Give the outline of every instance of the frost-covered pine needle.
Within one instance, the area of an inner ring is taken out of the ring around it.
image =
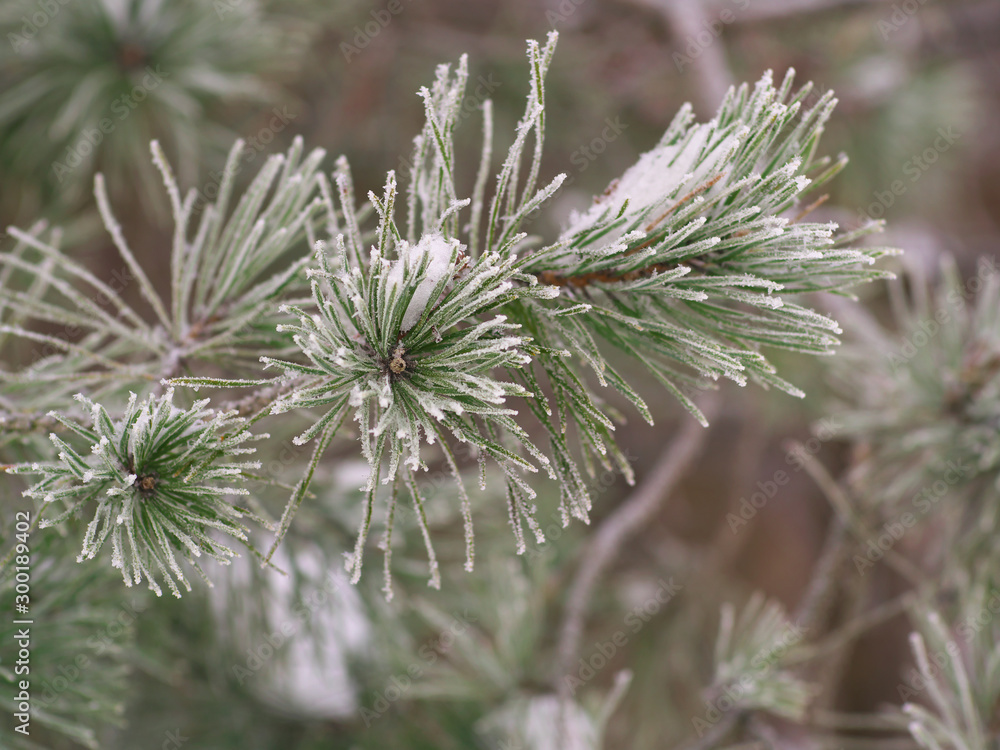
[[[49,436],[58,453],[58,461],[17,465],[8,470],[13,473],[34,474],[43,477],[24,494],[42,502],[43,527],[56,525],[74,515],[93,514],[86,530],[78,562],[96,557],[110,537],[113,567],[120,569],[128,587],[145,579],[157,596],[162,593],[156,577],[161,576],[175,596],[181,596],[177,583],[190,591],[190,585],[178,561],[178,555],[205,577],[195,558],[207,555],[226,565],[236,553],[216,539],[218,531],[249,545],[249,528],[242,523],[245,517],[264,523],[248,511],[232,504],[226,497],[249,494],[245,488],[235,486],[249,470],[260,468],[258,462],[241,460],[255,449],[245,444],[268,435],[253,435],[241,427],[244,420],[208,409],[205,399],[184,410],[173,404],[173,389],[158,398],[150,397],[140,403],[132,393],[122,419],[112,420],[105,408],[81,395],[77,397],[90,413],[90,426],[53,414],[74,436],[65,440],[54,433]]]

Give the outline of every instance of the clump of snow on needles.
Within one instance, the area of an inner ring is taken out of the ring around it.
[[[717,176],[719,166],[736,146],[742,133],[732,134],[724,138],[706,153],[710,138],[718,126],[714,121],[693,127],[684,138],[674,144],[660,145],[641,155],[638,161],[631,167],[584,213],[576,212],[572,215],[563,233],[565,238],[591,228],[604,216],[609,219],[616,216],[627,199],[629,214],[643,212],[660,204],[676,200]]]
[[[401,329],[406,332],[417,323],[430,301],[430,297],[438,283],[450,272],[456,246],[461,251],[464,247],[456,239],[447,239],[439,233],[425,234],[414,246],[402,241],[398,247],[398,260],[392,262],[387,277],[387,287],[401,289],[407,272],[412,273],[418,270],[427,258],[427,268],[415,289],[403,317]]]

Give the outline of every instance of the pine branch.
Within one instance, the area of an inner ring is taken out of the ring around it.
[[[223,365],[229,372],[256,371],[259,357],[264,351],[284,352],[289,341],[276,333],[278,300],[294,300],[304,290],[299,276],[309,257],[289,258],[293,248],[301,253],[323,206],[316,194],[324,178],[318,171],[325,152],[316,149],[302,160],[302,141],[298,138],[286,155],[270,157],[229,216],[229,201],[245,144],[235,142],[221,180],[218,201],[205,207],[195,229],[192,224],[199,193],[192,189],[183,198],[158,143],[152,142],[153,158],[162,174],[176,221],[171,254],[171,291],[169,304],[162,298],[128,244],[112,211],[99,174],[94,185],[104,223],[125,264],[112,283],[103,282],[54,243],[44,241],[39,227],[28,233],[12,227],[8,231],[17,243],[10,252],[0,253],[0,268],[5,275],[26,274],[36,285],[24,292],[11,282],[0,286],[0,306],[17,316],[0,326],[0,333],[27,339],[58,353],[54,356],[37,357],[26,371],[0,375],[0,383],[40,401],[41,411],[61,407],[75,391],[83,373],[99,386],[91,395],[101,398],[177,376],[192,364]],[[130,283],[138,283],[143,296],[156,313],[156,324],[148,324],[141,314],[122,300],[120,292]],[[58,325],[63,333],[43,336],[26,327],[29,322]],[[265,273],[279,260],[289,264],[278,273]]]
[[[600,390],[609,386],[624,396],[649,423],[653,418],[642,397],[606,360],[613,349],[640,363],[704,425],[707,421],[687,392],[712,387],[720,377],[801,393],[778,375],[761,350],[770,346],[812,354],[830,354],[840,332],[836,322],[793,302],[790,295],[831,290],[889,275],[866,267],[891,250],[850,246],[876,224],[839,236],[832,225],[806,223],[798,201],[841,169],[845,161],[815,158],[817,142],[835,101],[829,93],[803,111],[810,86],[793,93],[791,72],[777,88],[768,73],[754,88],[731,89],[713,120],[697,126],[684,106],[659,142],[549,244],[527,236],[522,228],[560,188],[565,175],[541,182],[545,119],[545,78],[558,38],[553,32],[544,44],[528,42],[529,87],[523,115],[487,198],[493,132],[491,106],[484,103],[483,149],[471,198],[460,197],[454,133],[460,121],[469,65],[440,66],[432,86],[420,90],[427,122],[415,140],[403,224],[397,222],[396,174],[359,206],[348,161],[337,159],[332,186],[319,169],[323,151],[303,157],[301,140],[284,156],[271,157],[230,211],[242,143],[231,151],[215,201],[192,227],[198,195],[182,192],[158,144],[151,147],[174,215],[169,297],[161,295],[120,230],[99,177],[95,185],[102,218],[126,267],[155,316],[152,323],[40,233],[10,230],[18,245],[0,256],[0,274],[31,277],[37,297],[0,287],[0,331],[52,347],[54,352],[20,373],[3,374],[0,387],[21,401],[16,411],[2,401],[4,425],[20,432],[50,424],[32,413],[59,410],[82,384],[110,404],[137,386],[239,387],[253,390],[232,406],[255,421],[293,409],[316,409],[320,415],[294,442],[317,441],[313,456],[286,507],[270,555],[283,539],[326,446],[349,415],[360,427],[361,452],[369,464],[361,526],[347,567],[358,581],[380,484],[393,485],[387,522],[391,525],[399,488],[407,487],[427,548],[432,585],[437,585],[436,559],[415,474],[427,468],[426,446],[468,443],[481,464],[491,458],[505,474],[509,520],[519,555],[527,548],[525,532],[543,541],[527,476],[542,468],[559,484],[561,521],[588,520],[591,502],[584,475],[615,468],[632,483],[632,469],[613,437],[619,414],[605,403]],[[458,466],[448,458],[463,503],[467,570],[474,565],[472,519]],[[32,331],[27,322],[74,326],[83,333],[78,342]],[[520,417],[521,403],[546,430],[549,445],[536,447]],[[259,362],[284,372],[278,379],[259,378]],[[391,527],[385,529],[385,555],[390,557]],[[567,438],[572,422],[578,446]]]
[[[1000,285],[993,262],[981,262],[974,277],[963,285],[952,260],[941,263],[940,280],[934,283],[913,271],[908,274],[912,294],[905,297],[902,285],[890,286],[896,323],[891,331],[877,322],[870,314],[848,311],[858,339],[831,368],[840,397],[838,420],[843,426],[839,434],[864,446],[866,459],[855,466],[850,478],[855,491],[876,513],[896,515],[904,510],[914,494],[949,472],[949,491],[962,494],[986,509],[994,493],[989,488],[1000,474],[1000,456],[996,428],[1000,421],[1000,339],[998,317]]]
[[[28,199],[51,195],[47,209],[79,210],[95,172],[105,173],[112,196],[130,194],[158,221],[170,216],[156,199],[158,175],[148,161],[145,149],[151,138],[158,138],[179,165],[185,182],[198,180],[198,166],[236,136],[228,125],[216,118],[218,100],[255,110],[278,101],[280,89],[272,82],[276,69],[295,70],[309,45],[305,25],[289,23],[289,16],[252,3],[227,6],[181,0],[136,3],[125,6],[110,0],[65,5],[46,15],[44,35],[22,20],[38,10],[27,0],[10,0],[0,18],[0,30],[9,47],[0,64],[4,86],[0,96],[0,127],[5,135],[0,149],[7,185],[25,189]],[[296,117],[284,107],[284,123]]]
[[[906,686],[910,698],[924,691],[921,702],[906,700],[895,723],[903,723],[919,746],[928,750],[992,750],[1000,740],[996,712],[1000,694],[1000,675],[996,666],[1000,657],[1000,632],[993,617],[984,625],[980,624],[984,611],[989,611],[989,601],[996,598],[995,576],[979,572],[960,591],[957,621],[951,626],[939,612],[917,607],[913,616],[919,630],[911,633],[910,640],[920,680],[911,679]]]
[[[175,580],[190,591],[190,585],[176,559],[177,551],[204,577],[195,559],[205,554],[225,564],[235,553],[212,536],[217,530],[249,545],[248,529],[240,521],[246,516],[266,525],[263,520],[223,499],[227,495],[250,494],[228,483],[241,480],[246,471],[259,468],[259,463],[232,460],[255,450],[243,444],[268,435],[254,436],[238,427],[244,421],[229,413],[214,414],[203,399],[185,411],[174,406],[172,389],[157,400],[151,396],[141,405],[133,393],[121,420],[113,421],[105,409],[82,396],[77,397],[91,413],[91,428],[53,414],[87,449],[79,450],[53,433],[50,438],[59,455],[59,462],[21,464],[8,468],[8,472],[42,476],[23,494],[41,502],[42,528],[51,527],[88,510],[95,502],[94,515],[87,528],[78,562],[96,557],[110,536],[113,551],[112,565],[120,570],[128,587],[146,577],[150,590],[162,594],[154,574],[162,574],[174,596],[181,596]]]

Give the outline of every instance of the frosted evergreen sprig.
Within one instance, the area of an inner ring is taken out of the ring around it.
[[[164,299],[129,245],[111,209],[102,176],[95,179],[95,193],[106,230],[124,264],[105,282],[36,229],[30,231],[8,228],[16,243],[9,252],[0,253],[0,305],[11,316],[0,322],[0,335],[15,335],[50,353],[34,359],[24,371],[0,374],[0,389],[17,394],[20,402],[39,395],[49,408],[62,405],[83,381],[92,388],[91,396],[102,399],[108,391],[119,393],[182,372],[194,362],[222,365],[232,374],[257,369],[259,356],[266,351],[282,351],[290,342],[275,333],[276,323],[286,318],[278,313],[278,301],[306,291],[300,274],[308,260],[307,243],[323,204],[317,193],[323,177],[317,170],[326,152],[318,148],[303,158],[302,139],[296,139],[287,154],[270,156],[238,200],[233,196],[245,143],[235,142],[217,187],[216,199],[206,205],[203,193],[193,188],[183,195],[158,143],[151,144],[153,159],[162,174],[175,222],[170,254],[170,298]],[[122,291],[135,284],[154,315],[152,322],[122,298]],[[56,333],[44,333],[27,327],[28,320],[57,326]],[[278,260],[286,265],[275,273],[271,267]],[[32,280],[30,286],[16,283],[23,276]]]
[[[358,543],[348,562],[356,581],[383,461],[389,465],[384,481],[411,484],[413,470],[422,467],[421,440],[441,443],[453,474],[455,461],[438,429],[500,460],[508,476],[510,518],[519,551],[524,551],[523,524],[542,539],[531,518],[531,491],[512,467],[531,465],[503,446],[501,437],[514,438],[558,479],[562,519],[589,519],[589,490],[567,435],[574,422],[586,471],[617,466],[631,482],[631,467],[613,439],[616,414],[588,383],[587,366],[601,385],[616,388],[650,421],[645,401],[607,361],[607,349],[617,349],[645,363],[661,383],[705,421],[682,388],[728,377],[742,384],[752,379],[802,395],[779,377],[759,349],[769,344],[815,354],[829,354],[840,330],[835,322],[778,294],[833,290],[888,274],[867,267],[889,249],[849,247],[877,224],[838,236],[833,225],[804,223],[794,216],[799,198],[840,170],[844,162],[813,158],[817,141],[834,102],[830,94],[800,113],[810,87],[791,95],[792,75],[776,89],[767,74],[754,89],[733,89],[713,121],[694,127],[689,107],[684,107],[658,146],[610,188],[589,213],[575,217],[554,244],[524,234],[523,226],[562,184],[563,174],[539,189],[545,118],[544,80],[558,37],[552,32],[545,45],[528,42],[530,84],[525,108],[488,200],[493,128],[490,103],[483,103],[483,151],[470,198],[460,197],[453,134],[460,120],[468,67],[464,55],[456,69],[440,65],[433,86],[421,90],[427,122],[415,140],[406,196],[406,226],[396,226],[396,176],[390,172],[383,193],[358,208],[347,160],[340,158],[335,173],[337,199],[323,192],[333,258],[318,250],[318,269],[311,269],[314,307],[287,306],[300,323],[281,327],[292,334],[308,363],[266,354],[264,363],[282,367],[297,387],[273,408],[320,407],[324,414],[299,440],[317,439],[314,455],[286,510],[276,541],[280,541],[305,493],[320,455],[349,411],[361,425],[362,450],[371,467]],[[531,393],[525,404],[550,435],[546,459],[525,436],[504,398]],[[382,546],[388,548],[398,483],[394,483]],[[173,380],[185,385],[223,386],[218,379],[187,377]],[[369,235],[363,229],[369,205],[378,222]],[[472,562],[471,521],[466,517],[469,568]],[[427,367],[447,362],[453,377]],[[430,551],[433,584],[438,579]]]
[[[920,520],[933,515],[952,519],[944,526],[952,537],[945,545],[957,554],[949,558],[961,568],[984,553],[996,557],[1000,552],[993,532],[1000,517],[1000,279],[993,264],[983,261],[965,283],[951,259],[941,263],[939,278],[931,282],[913,269],[907,276],[908,294],[902,284],[890,286],[896,323],[888,328],[870,314],[853,310],[847,312],[856,339],[830,368],[841,402],[837,414],[838,432],[864,449],[848,477],[858,496],[865,500],[869,511],[892,519],[907,511]]]
[[[335,176],[339,208],[327,193],[327,227],[336,249],[332,260],[321,245],[317,250],[317,268],[311,269],[314,311],[295,306],[283,308],[299,317],[299,325],[281,325],[281,332],[290,333],[311,365],[265,355],[262,361],[306,381],[271,408],[276,414],[291,408],[320,407],[327,411],[297,442],[316,441],[313,457],[287,506],[271,554],[281,540],[306,493],[317,461],[349,412],[360,423],[362,451],[370,465],[364,510],[354,553],[347,557],[353,580],[358,581],[383,460],[388,464],[384,483],[393,482],[381,545],[388,569],[393,521],[400,484],[406,485],[422,527],[430,561],[431,585],[439,585],[438,569],[414,472],[427,466],[420,454],[421,441],[439,444],[460,491],[466,536],[466,569],[473,568],[472,510],[448,439],[472,444],[481,462],[490,456],[506,474],[508,513],[519,554],[526,549],[524,526],[541,542],[544,538],[534,518],[534,490],[521,475],[538,469],[518,451],[519,446],[554,476],[550,460],[530,442],[507,398],[535,396],[535,391],[493,372],[523,368],[540,350],[498,311],[519,300],[554,298],[560,291],[521,271],[517,248],[525,239],[518,227],[563,182],[562,174],[545,188],[534,188],[540,166],[543,115],[541,82],[555,49],[555,33],[544,47],[533,41],[527,45],[532,81],[525,114],[498,178],[483,249],[479,249],[478,232],[491,145],[486,141],[473,198],[459,199],[456,189],[454,131],[460,121],[468,68],[464,55],[456,69],[440,65],[433,86],[421,89],[427,124],[415,139],[404,227],[396,225],[396,174],[389,172],[382,196],[367,194],[378,221],[372,245],[362,231],[365,209],[358,209],[347,159],[338,160]],[[535,132],[536,146],[527,181],[519,186],[517,176],[526,139]],[[197,386],[224,385],[210,378],[175,378],[174,383]],[[491,134],[490,106],[483,105],[485,132]],[[471,220],[463,226],[459,214],[471,204]],[[580,493],[575,493],[575,508],[583,505]]]
[[[1000,742],[997,709],[1000,698],[1000,629],[994,609],[1000,598],[995,575],[981,572],[959,587],[958,609],[952,622],[936,611],[920,607],[912,614],[918,629],[910,634],[910,643],[916,665],[911,677],[900,685],[900,693],[906,700],[894,723],[903,723],[919,746],[928,750],[993,750]]]
[[[67,746],[56,737],[68,738],[89,750],[99,750],[106,725],[123,723],[128,692],[129,656],[133,649],[135,628],[130,623],[143,608],[142,594],[131,596],[131,602],[123,602],[115,574],[110,568],[76,565],[72,553],[73,542],[56,534],[31,536],[31,661],[29,674],[6,653],[0,665],[0,707],[5,713],[0,728],[5,748],[28,750]],[[32,697],[32,725],[27,738],[9,726],[23,698],[22,682],[28,674],[39,689]],[[0,601],[12,607],[17,589],[16,565],[9,565],[0,571]],[[24,623],[9,617],[0,620],[0,636],[7,644],[24,635]],[[0,547],[6,549],[18,537],[0,532]],[[109,624],[115,622],[117,635],[113,640],[105,634]],[[79,672],[71,671],[81,664],[80,655],[88,655]],[[67,674],[81,678],[65,682]]]
[[[551,401],[529,403],[539,420],[548,425],[553,406],[559,423],[550,426],[551,452],[562,490],[564,506],[585,512],[587,490],[565,437],[569,420],[575,422],[586,471],[593,476],[596,462],[605,468],[618,467],[631,482],[631,469],[612,437],[617,414],[590,384],[587,368],[602,387],[611,386],[625,397],[649,423],[653,420],[643,399],[608,362],[607,353],[615,350],[643,364],[654,378],[704,424],[692,395],[724,377],[743,385],[752,380],[802,397],[801,390],[779,376],[761,349],[772,346],[808,354],[832,354],[840,329],[835,321],[793,301],[796,294],[825,291],[844,294],[847,286],[892,275],[869,267],[877,258],[897,252],[886,248],[852,246],[857,239],[881,228],[876,222],[839,234],[835,225],[802,221],[813,206],[802,207],[801,200],[837,173],[847,161],[815,157],[818,141],[836,100],[828,93],[804,110],[811,84],[792,94],[792,71],[777,88],[768,72],[752,90],[746,86],[731,89],[714,119],[695,126],[690,106],[683,106],[659,143],[598,197],[590,210],[573,216],[557,241],[526,254],[523,270],[563,292],[553,303],[512,303],[509,314],[541,347],[533,369],[518,374],[532,391],[541,391],[538,375],[544,374],[552,393]]]
[[[421,442],[439,443],[461,494],[467,546],[466,568],[472,570],[473,558],[471,507],[448,438],[473,444],[481,462],[490,456],[502,467],[508,479],[510,520],[520,551],[524,551],[523,523],[540,536],[530,501],[536,493],[520,474],[537,471],[536,466],[503,443],[511,437],[544,466],[549,462],[514,419],[518,411],[507,404],[509,397],[533,397],[522,385],[493,377],[497,368],[519,368],[531,362],[530,340],[494,311],[514,299],[551,297],[559,291],[516,271],[516,257],[488,251],[475,259],[466,255],[464,244],[437,232],[425,235],[414,245],[402,239],[391,214],[396,195],[394,177],[391,173],[382,200],[371,196],[381,219],[377,233],[380,242],[355,263],[341,234],[333,263],[322,246],[316,252],[318,269],[309,269],[317,315],[296,307],[287,308],[299,318],[299,325],[285,325],[311,365],[264,357],[265,367],[276,366],[309,380],[271,407],[274,414],[297,408],[322,408],[326,414],[294,440],[300,445],[316,437],[318,452],[327,444],[349,413],[359,425],[362,451],[370,466],[364,513],[355,550],[349,561],[355,582],[360,577],[362,553],[384,458],[388,460],[384,484],[394,480],[400,468],[425,534],[434,586],[440,582],[414,471],[428,468],[421,454]],[[392,523],[398,484],[393,485],[383,547],[390,556]],[[305,485],[301,483],[288,508],[291,513],[304,495]],[[291,517],[287,512],[279,531],[279,541]]]
[[[542,542],[525,473],[542,466],[559,483],[561,520],[589,518],[590,500],[584,473],[615,466],[631,481],[631,467],[612,436],[619,416],[589,379],[621,392],[649,422],[652,417],[642,398],[606,359],[612,349],[640,361],[703,422],[704,418],[683,388],[704,386],[722,377],[799,391],[777,375],[760,349],[771,345],[814,354],[830,353],[840,330],[834,321],[792,302],[788,294],[833,290],[888,274],[868,267],[888,249],[850,247],[876,224],[842,235],[832,225],[803,222],[798,200],[838,171],[845,162],[813,158],[834,101],[829,94],[802,112],[809,86],[793,95],[791,74],[776,89],[768,73],[755,88],[733,88],[711,122],[693,126],[689,107],[683,108],[661,141],[585,212],[574,217],[554,243],[524,233],[525,224],[561,186],[564,174],[539,187],[545,122],[544,80],[558,37],[553,32],[544,44],[528,42],[530,81],[525,110],[487,196],[492,168],[492,107],[483,103],[483,148],[474,180],[461,179],[453,136],[466,111],[467,60],[439,67],[433,85],[421,90],[427,121],[414,143],[403,218],[398,220],[396,177],[390,172],[383,191],[359,206],[346,158],[338,159],[331,184],[319,170],[320,150],[300,162],[301,144],[268,162],[227,219],[240,145],[231,153],[216,203],[205,209],[192,233],[198,193],[182,195],[164,157],[153,144],[175,218],[168,304],[127,245],[98,178],[97,202],[107,229],[155,319],[151,324],[114,294],[107,311],[78,289],[86,284],[105,294],[108,286],[31,232],[12,233],[23,247],[0,261],[51,289],[40,301],[12,291],[0,292],[8,316],[81,327],[81,343],[33,331],[9,317],[0,331],[52,346],[61,353],[2,380],[12,389],[47,388],[56,403],[81,381],[92,387],[91,397],[117,396],[135,380],[160,380],[196,387],[250,387],[257,418],[293,408],[318,409],[319,416],[297,441],[315,441],[312,456],[284,511],[272,554],[306,494],[322,454],[349,414],[360,426],[362,451],[370,466],[359,533],[348,566],[357,581],[380,479],[392,486],[382,544],[388,559],[398,492],[406,485],[421,520],[425,515],[414,473],[427,466],[422,447],[435,442],[456,480],[460,471],[451,443],[470,442],[478,459],[496,459],[506,475],[509,517],[519,553],[526,549],[524,527]],[[549,435],[547,450],[534,446],[510,397],[519,397]],[[461,486],[468,569],[473,561],[470,502]],[[272,380],[247,378],[259,360],[284,372]],[[290,253],[303,238],[316,249],[316,259]],[[4,424],[38,425],[31,415],[0,416]],[[433,585],[440,579],[424,522]],[[203,365],[222,366],[223,377],[207,377]],[[310,281],[310,299],[298,285]]]
[[[835,224],[807,222],[800,201],[841,170],[847,159],[815,158],[818,140],[836,102],[829,92],[807,107],[811,83],[792,93],[793,71],[776,88],[768,71],[752,90],[745,85],[731,89],[713,120],[694,125],[691,106],[683,106],[658,144],[596,198],[591,209],[574,215],[565,226],[559,242],[535,253],[524,269],[565,289],[558,306],[589,305],[588,314],[569,318],[542,316],[547,338],[580,352],[603,382],[607,368],[597,342],[643,361],[653,376],[703,422],[704,418],[684,391],[724,377],[743,385],[750,380],[802,397],[800,390],[780,377],[761,350],[764,345],[812,354],[831,354],[840,330],[836,322],[794,302],[790,295],[820,291],[841,291],[847,286],[891,275],[868,267],[877,259],[895,250],[851,246],[856,239],[879,228],[875,223],[841,234]],[[540,359],[549,376],[562,380],[556,367]],[[566,407],[574,405],[566,388]],[[621,381],[614,372],[608,381]]]
[[[43,10],[30,0],[13,0],[0,9],[0,31],[6,43],[0,50],[0,163],[6,176],[31,195],[37,185],[38,198],[73,208],[84,195],[95,172],[106,174],[114,196],[129,191],[157,216],[165,214],[156,199],[158,175],[144,156],[150,139],[157,137],[179,165],[185,182],[195,183],[208,154],[222,156],[235,135],[218,115],[218,102],[262,106],[279,98],[274,73],[295,70],[307,41],[288,21],[288,15],[271,12],[256,3],[215,3],[204,0],[95,0],[83,3],[64,3],[43,13],[46,22],[38,28],[24,21]]]
[[[715,649],[715,676],[710,690],[713,701],[725,692],[734,703],[734,710],[760,710],[793,719],[802,718],[814,692],[813,688],[786,668],[787,659],[805,635],[804,629],[791,622],[781,605],[756,592],[737,615],[734,607],[728,604],[723,607]]]
[[[249,511],[233,505],[226,496],[250,494],[245,488],[235,486],[249,470],[259,468],[259,463],[240,459],[256,450],[245,444],[268,435],[252,435],[232,413],[215,413],[204,399],[185,410],[174,405],[172,388],[158,398],[151,396],[141,403],[133,393],[120,420],[112,420],[105,408],[81,395],[76,396],[91,414],[90,428],[55,413],[51,414],[82,442],[78,449],[54,433],[49,436],[58,453],[58,462],[19,464],[7,470],[13,473],[41,475],[41,479],[23,494],[41,502],[42,528],[54,526],[74,516],[92,513],[77,561],[95,558],[110,537],[113,567],[120,569],[127,586],[147,580],[150,590],[162,594],[155,575],[161,575],[174,595],[180,597],[178,582],[190,592],[190,585],[178,562],[178,554],[205,577],[195,558],[207,555],[226,565],[236,553],[215,538],[219,532],[249,545],[248,529],[241,520],[247,517],[266,524]]]

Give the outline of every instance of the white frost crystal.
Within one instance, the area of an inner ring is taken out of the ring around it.
[[[410,330],[419,320],[429,303],[432,292],[452,268],[452,260],[456,246],[461,250],[465,248],[457,240],[447,239],[438,233],[424,235],[414,246],[404,242],[398,246],[399,259],[393,262],[387,276],[388,287],[402,288],[407,271],[411,273],[419,269],[427,258],[426,271],[417,285],[403,317],[401,328],[404,331]]]

